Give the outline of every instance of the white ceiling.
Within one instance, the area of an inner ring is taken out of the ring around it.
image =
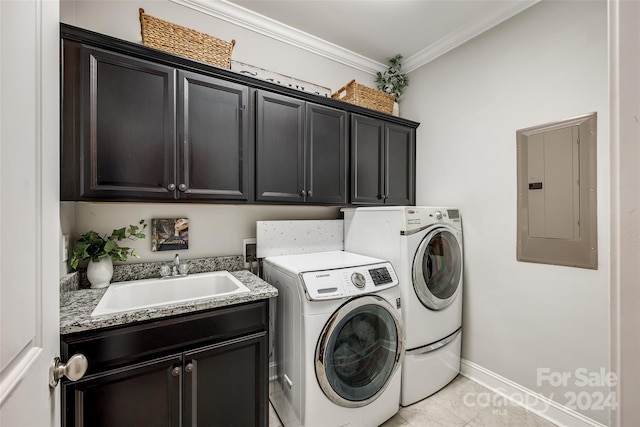
[[[388,59],[399,53],[403,55],[403,71],[410,72],[474,37],[528,8],[541,0],[172,0],[263,34],[292,44],[367,72],[373,73],[386,68]]]

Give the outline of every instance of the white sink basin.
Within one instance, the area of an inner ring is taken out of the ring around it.
[[[110,285],[90,316],[95,317],[129,311],[214,297],[245,293],[251,291],[227,271],[216,271],[214,272],[194,274],[184,277],[177,277],[150,279],[122,282]]]

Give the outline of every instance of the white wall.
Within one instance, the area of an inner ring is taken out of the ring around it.
[[[585,398],[596,399],[595,392],[609,393],[608,387],[578,387],[575,371],[579,367],[596,374],[602,368],[609,371],[609,300],[610,204],[608,191],[610,187],[608,101],[607,10],[605,1],[540,2],[521,14],[412,73],[410,86],[401,104],[402,115],[421,122],[417,136],[417,203],[425,205],[460,206],[462,214],[465,240],[465,277],[463,358],[564,405],[571,403],[565,393],[586,393]],[[592,112],[598,112],[598,135],[597,166],[599,267],[597,271],[516,261],[516,130]],[[546,381],[538,382],[537,368],[572,374],[564,386],[553,387]],[[602,423],[608,424],[609,409],[587,407],[578,411]]]
[[[139,1],[123,0],[62,0],[60,8],[60,20],[65,23],[141,44],[140,26],[138,10],[141,6],[147,14],[229,41],[235,38],[236,42],[231,59],[330,88],[332,93],[354,78],[359,82],[374,87],[374,76],[301,49],[237,26],[206,14],[167,0],[143,0]],[[318,19],[331,20],[332,16],[320,17]]]
[[[340,215],[338,207],[279,206],[271,205],[228,205],[176,203],[95,203],[78,202],[74,204],[74,213],[66,216],[67,221],[75,217],[75,222],[72,226],[75,239],[88,230],[93,229],[101,234],[109,234],[115,229],[138,223],[139,219],[145,219],[149,226],[151,218],[170,218],[187,217],[189,221],[189,250],[180,251],[180,256],[185,259],[216,256],[237,255],[242,254],[242,239],[256,236],[256,221],[261,220],[336,219]],[[129,258],[128,262],[173,260],[174,252],[152,252],[149,229],[146,230],[147,239],[135,241],[124,241],[125,245],[136,249],[141,258]]]

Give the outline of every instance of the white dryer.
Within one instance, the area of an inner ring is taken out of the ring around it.
[[[271,364],[275,364],[270,381],[269,394],[272,405],[285,426],[329,427],[334,426],[377,426],[393,416],[399,409],[401,366],[404,353],[404,337],[400,309],[400,293],[396,274],[390,262],[342,251],[268,257],[264,259],[264,279],[279,290],[276,303]]]
[[[460,211],[452,208],[397,206],[393,207],[367,207],[344,210],[345,222],[345,250],[391,261],[398,275],[403,306],[402,312],[406,335],[406,352],[404,361],[401,394],[401,405],[407,406],[436,392],[450,382],[460,372],[460,355],[462,331],[463,243]]]

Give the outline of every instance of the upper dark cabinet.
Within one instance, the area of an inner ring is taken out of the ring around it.
[[[79,193],[81,197],[150,197],[160,199],[173,199],[174,192],[167,189],[175,173],[176,148],[175,117],[175,70],[169,67],[96,49],[81,47],[79,54],[79,73],[75,81],[64,82],[65,86],[79,84],[78,123],[80,181]],[[66,67],[74,67],[74,63],[66,63]]]
[[[331,204],[346,204],[348,195],[348,179],[346,175],[348,164],[347,113],[330,107],[307,103],[306,108],[306,181],[305,188],[307,193],[306,200],[314,203]]]
[[[387,122],[384,127],[385,137],[384,173],[385,181],[384,186],[385,204],[400,205],[415,205],[415,185],[416,177],[415,164],[416,152],[415,129],[407,126]]]
[[[64,47],[63,113],[62,200],[157,200],[196,199],[249,200],[251,162],[247,108],[248,90],[245,86],[127,56],[65,42]]]
[[[178,111],[179,145],[177,186],[179,198],[199,199],[249,200],[251,152],[249,141],[249,124],[247,111],[248,87],[189,72],[178,71],[180,101]]]
[[[390,205],[415,205],[415,128],[388,122],[381,120],[353,114],[351,118],[351,204]]]
[[[114,201],[159,201],[244,202],[337,205],[370,205],[385,204],[410,205],[415,203],[415,136],[418,123],[262,80],[137,44],[61,23],[61,200]]]
[[[347,148],[347,113],[343,111],[281,95],[257,91],[256,109],[256,200],[280,202],[324,204],[347,204],[347,185],[346,174],[348,157]]]
[[[304,189],[304,134],[305,102],[284,96],[258,91],[256,106],[256,200],[263,201],[299,202],[304,200],[302,193]]]

